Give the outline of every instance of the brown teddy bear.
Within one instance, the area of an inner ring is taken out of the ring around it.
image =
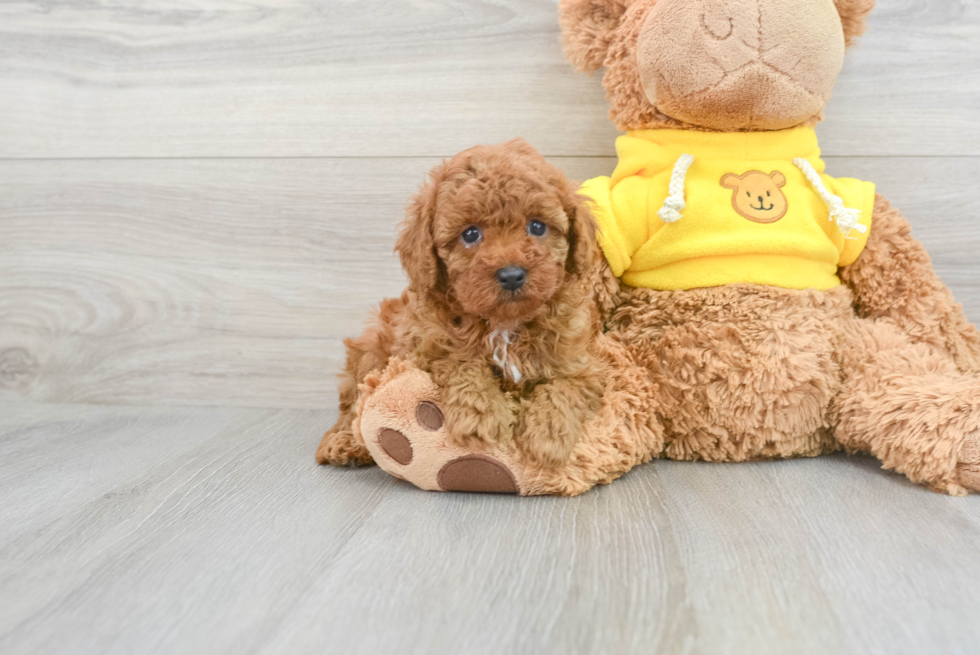
[[[399,360],[365,382],[355,425],[368,450],[385,470],[429,489],[468,487],[441,484],[437,473],[456,460],[488,464],[456,470],[477,489],[574,494],[617,477],[637,463],[654,458],[725,461],[812,456],[837,450],[869,453],[912,480],[955,496],[980,490],[980,337],[939,279],[905,219],[867,182],[826,176],[814,130],[842,65],[845,50],[862,32],[875,0],[560,0],[560,15],[566,55],[580,71],[602,69],[613,122],[626,134],[617,141],[619,162],[613,174],[583,184],[600,228],[599,241],[610,269],[622,281],[605,321],[605,338],[626,348],[621,376],[613,375],[602,405],[565,462],[541,464],[510,444],[476,443],[463,447],[441,426],[430,430],[414,419],[420,402],[440,404],[442,392],[427,374]],[[407,466],[394,462],[378,444],[377,434],[394,425],[415,452]],[[637,366],[647,374],[642,391],[629,389]],[[656,426],[652,433],[632,429],[639,423]]]

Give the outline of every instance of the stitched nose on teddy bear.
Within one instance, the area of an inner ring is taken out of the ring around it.
[[[637,40],[637,59],[644,94],[663,114],[685,122],[715,129],[780,129],[796,125],[820,111],[827,101],[844,59],[844,35],[841,20],[832,2],[791,0],[659,0],[648,15]]]

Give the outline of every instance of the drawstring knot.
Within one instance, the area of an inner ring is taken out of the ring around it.
[[[691,154],[682,154],[675,163],[669,184],[668,191],[669,193],[657,215],[666,223],[674,223],[682,217],[682,212],[686,208],[685,193],[686,177],[688,170],[695,160]]]
[[[829,220],[836,222],[839,229],[846,239],[850,239],[850,233],[855,230],[863,235],[867,230],[867,226],[860,224],[861,210],[846,207],[842,198],[830,192],[824,184],[819,174],[808,160],[801,158],[792,159],[793,164],[799,168],[811,185],[828,207],[830,212]]]

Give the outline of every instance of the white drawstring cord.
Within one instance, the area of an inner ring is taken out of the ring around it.
[[[791,161],[798,167],[830,210],[830,220],[835,221],[841,233],[845,235],[845,239],[850,239],[850,232],[856,230],[863,235],[867,230],[867,226],[860,224],[861,210],[846,207],[841,197],[833,194],[827,189],[818,173],[808,160],[801,158],[795,158]]]
[[[489,336],[488,340],[491,348],[493,361],[501,368],[505,375],[509,374],[514,383],[518,383],[522,377],[520,370],[512,363],[508,362],[508,346],[512,344],[514,339],[510,331],[505,330],[503,331],[494,330]]]
[[[674,223],[682,217],[682,213],[686,206],[685,197],[685,183],[688,170],[695,160],[691,154],[682,154],[675,163],[669,184],[668,190],[669,194],[658,214],[662,221],[669,223]]]

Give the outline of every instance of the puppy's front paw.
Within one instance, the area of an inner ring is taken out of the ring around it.
[[[471,446],[473,440],[486,444],[500,444],[509,442],[512,437],[514,421],[513,413],[506,407],[500,407],[488,406],[484,408],[478,408],[471,405],[454,405],[448,404],[444,407],[446,421],[451,440],[458,445],[467,447]]]
[[[368,450],[364,444],[357,440],[350,430],[330,430],[324,435],[316,452],[316,461],[322,465],[327,464],[335,466],[363,466],[373,464],[373,460]]]
[[[580,418],[543,403],[536,403],[529,406],[525,412],[517,443],[522,451],[538,463],[545,466],[556,466],[566,462],[583,431],[583,424]]]

